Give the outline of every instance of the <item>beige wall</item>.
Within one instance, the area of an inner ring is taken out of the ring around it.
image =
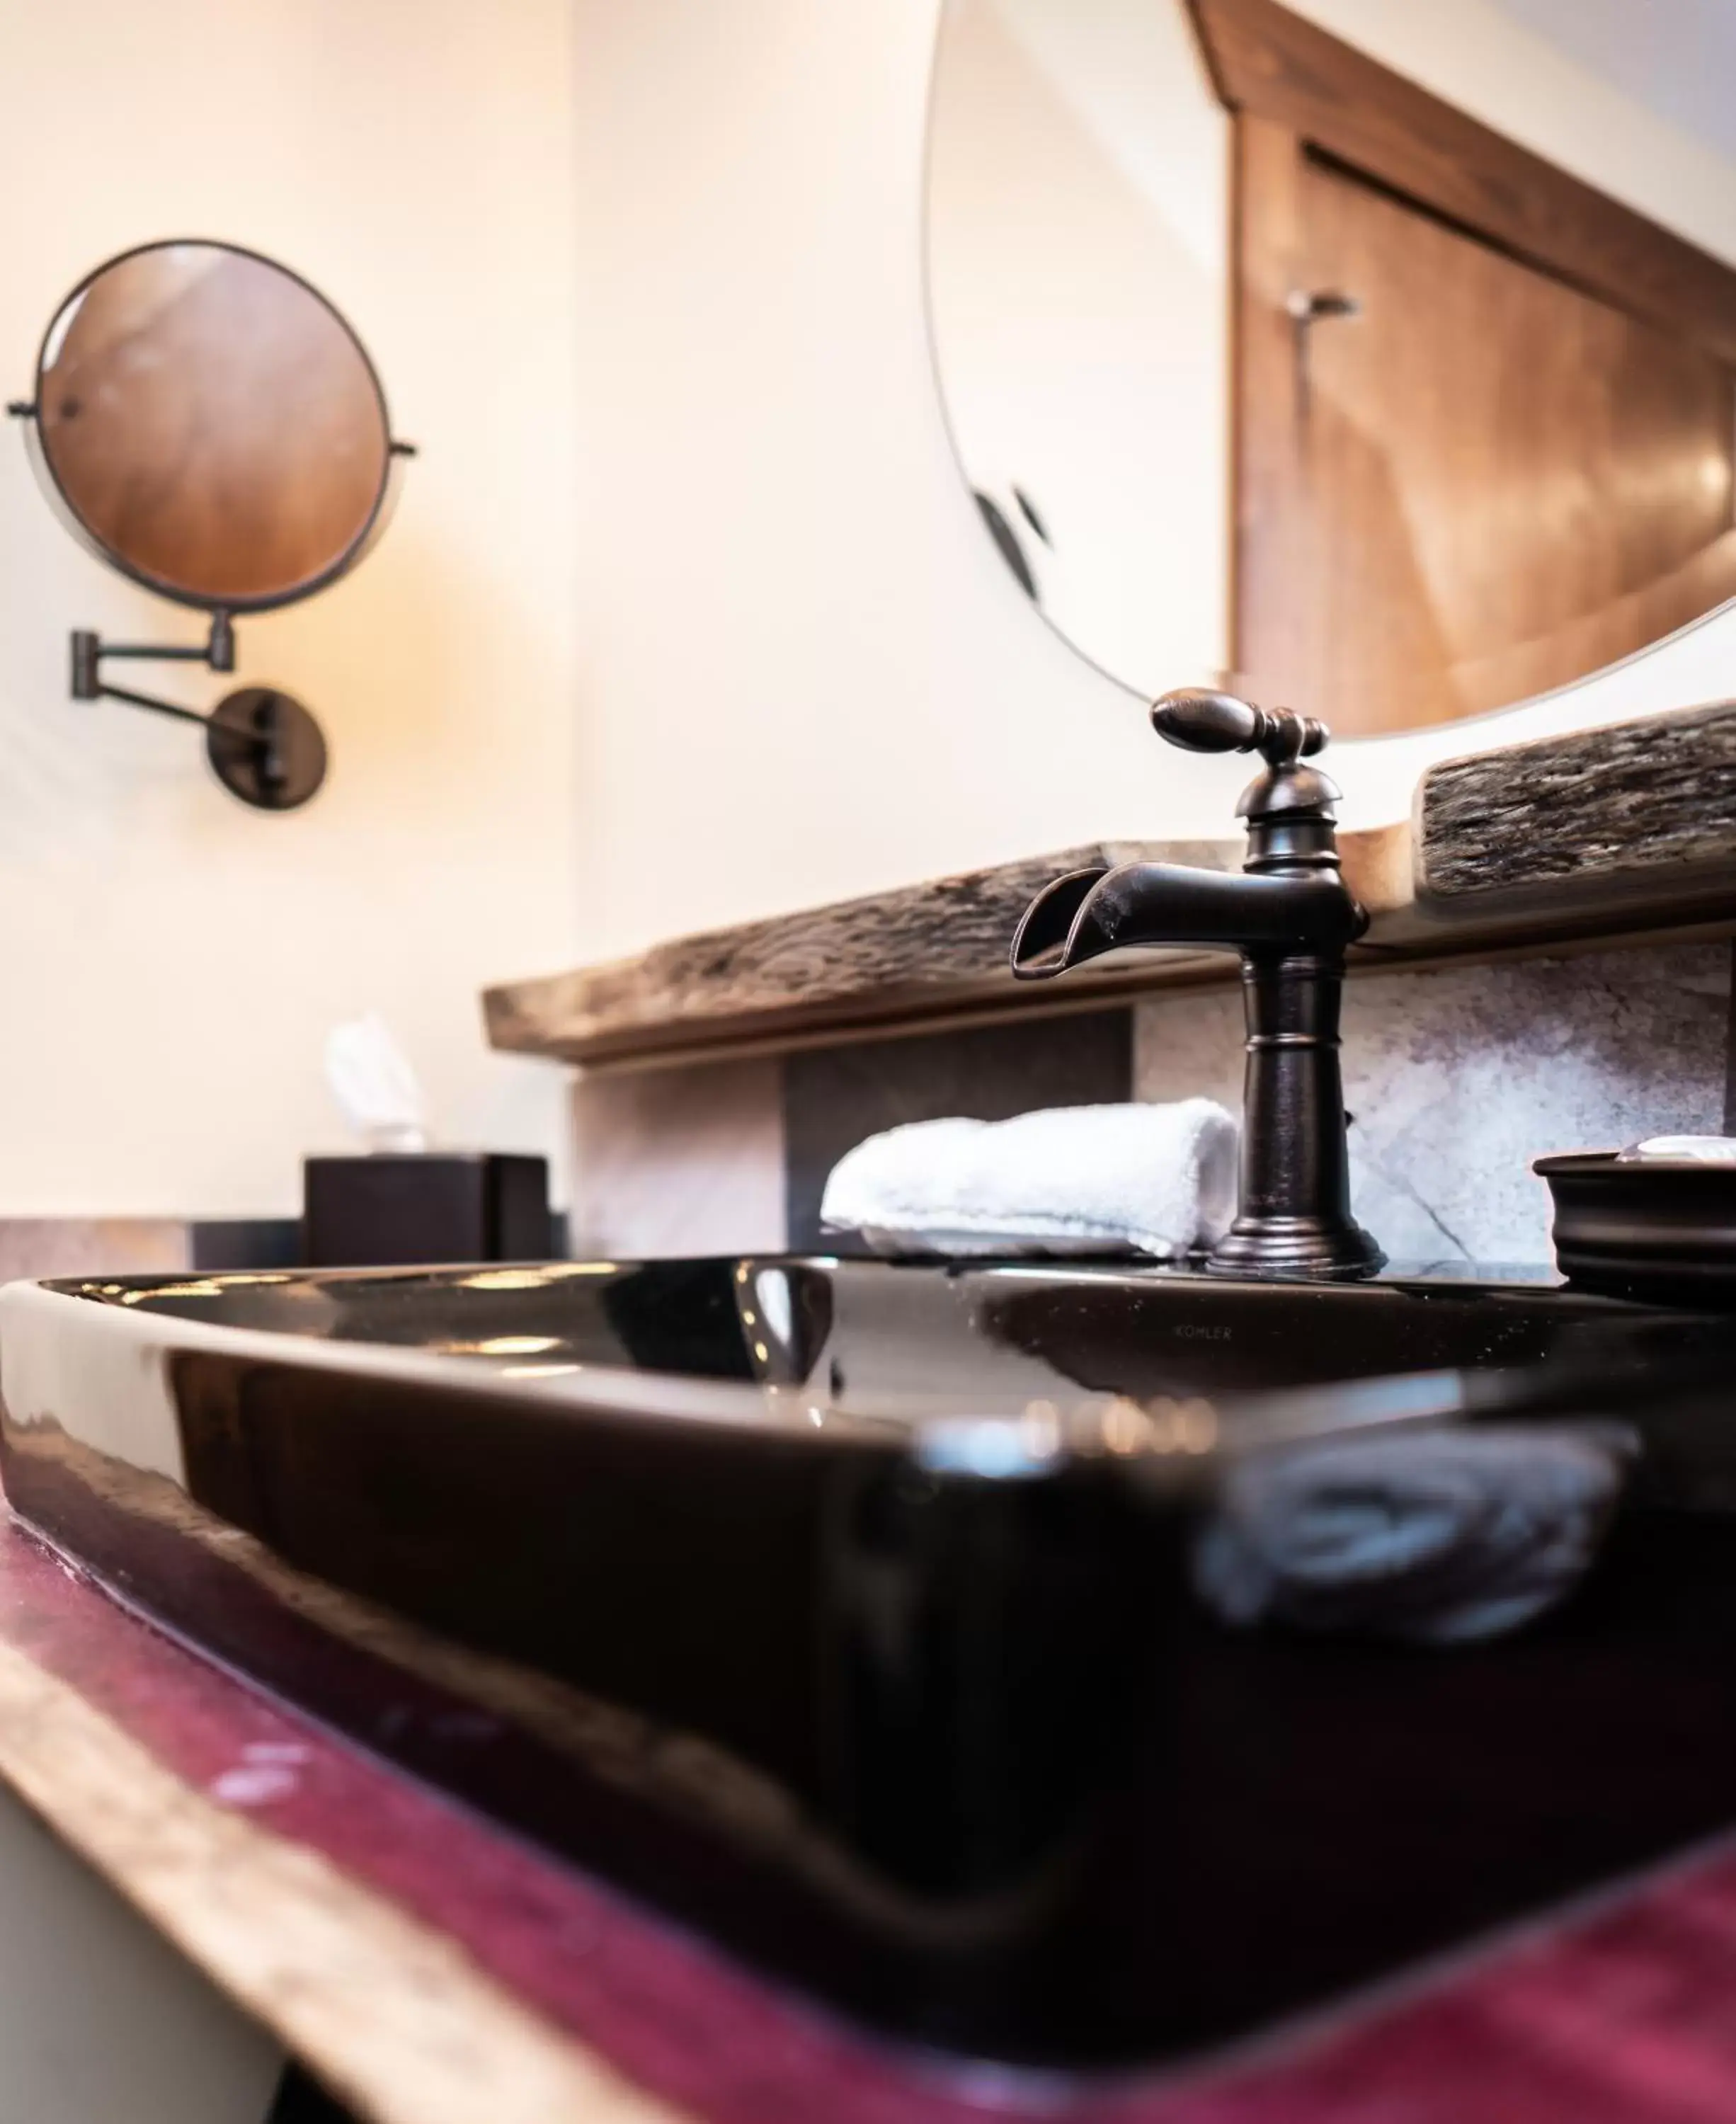
[[[1183,11],[1168,5],[1081,8],[1047,0],[952,0],[937,52],[928,153],[927,298],[948,424],[962,464],[1020,537],[1045,615],[1108,674],[1150,696],[1190,673],[1205,679],[1228,663],[1226,421],[1229,129]],[[1015,487],[1038,506],[1044,537],[1023,526]]]
[[[9,395],[24,394],[38,337],[59,296],[83,270],[116,249],[161,235],[216,234],[258,247],[306,273],[349,312],[382,369],[398,431],[421,444],[396,520],[354,577],[301,609],[241,625],[241,678],[281,682],[315,707],[334,751],[327,790],[299,816],[267,819],[237,806],[209,782],[195,733],[112,705],[72,705],[64,694],[68,629],[191,640],[194,617],[133,591],[73,545],[38,495],[16,435],[0,444],[0,1213],[283,1214],[298,1205],[299,1154],[343,1140],[320,1077],[320,1038],[331,1020],[377,1005],[401,1032],[449,1136],[500,1147],[548,1148],[560,1132],[555,1075],[487,1054],[475,999],[485,980],[570,959],[579,943],[574,881],[576,731],[572,609],[574,242],[571,12],[567,1],[396,0],[69,0],[0,9],[0,194],[10,203],[0,292],[0,369]],[[221,682],[164,667],[161,690],[209,703]]]
[[[1085,665],[1030,609],[988,541],[953,459],[929,359],[922,281],[924,125],[936,0],[815,6],[811,0],[577,0],[581,334],[582,669],[587,709],[584,829],[588,949],[630,949],[658,936],[1183,817],[1226,816],[1245,773],[1167,752],[1151,737],[1141,703]]]

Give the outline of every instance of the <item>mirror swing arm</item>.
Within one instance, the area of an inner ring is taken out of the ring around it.
[[[233,620],[227,610],[214,610],[204,646],[104,642],[95,630],[75,629],[70,634],[70,696],[76,701],[111,700],[204,727],[210,765],[225,787],[243,801],[259,808],[290,809],[313,794],[324,774],[324,739],[311,714],[290,696],[268,688],[246,688],[228,695],[209,714],[145,692],[113,684],[101,674],[104,658],[198,663],[217,673],[233,673],[236,666]],[[295,767],[285,737],[288,725],[297,717],[302,723],[303,750],[318,761],[318,773],[310,780],[310,765]]]

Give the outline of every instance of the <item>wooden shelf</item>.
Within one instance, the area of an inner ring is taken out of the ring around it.
[[[1082,1008],[1161,986],[1234,979],[1233,958],[1193,950],[1123,954],[1056,984],[1015,984],[1006,967],[1008,945],[1019,914],[1042,884],[1068,870],[1141,859],[1238,868],[1240,837],[1211,841],[1103,842],[671,941],[637,956],[491,988],[483,1000],[493,1046],[600,1069],[727,1057]],[[1413,820],[1341,836],[1346,877],[1372,918],[1352,968],[1564,947],[1669,932],[1736,929],[1736,705],[1724,703],[1473,754],[1437,765],[1422,780]]]

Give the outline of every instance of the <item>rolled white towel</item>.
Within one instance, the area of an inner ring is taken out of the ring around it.
[[[1392,1436],[1337,1437],[1245,1459],[1226,1472],[1215,1511],[1197,1536],[1193,1562],[1196,1590],[1222,1620],[1243,1628],[1270,1622],[1323,1632],[1373,1633],[1447,1645],[1500,1635],[1550,1611],[1575,1590],[1595,1563],[1634,1456],[1627,1439],[1612,1428],[1511,1425],[1470,1431],[1406,1428]]]
[[[821,1215],[828,1229],[857,1230],[882,1253],[920,1249],[956,1254],[1135,1251],[1168,1260],[1214,1243],[1228,1228],[1235,1212],[1237,1123],[1223,1107],[1205,1098],[1166,1105],[1131,1103],[1042,1110],[995,1123],[953,1118],[903,1125],[867,1140],[841,1158],[826,1182]]]

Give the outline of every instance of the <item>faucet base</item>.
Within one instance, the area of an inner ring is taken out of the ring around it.
[[[1357,1280],[1374,1275],[1385,1263],[1386,1257],[1371,1236],[1349,1219],[1306,1216],[1243,1216],[1211,1251],[1205,1265],[1209,1274],[1245,1278],[1273,1276],[1334,1281]]]

